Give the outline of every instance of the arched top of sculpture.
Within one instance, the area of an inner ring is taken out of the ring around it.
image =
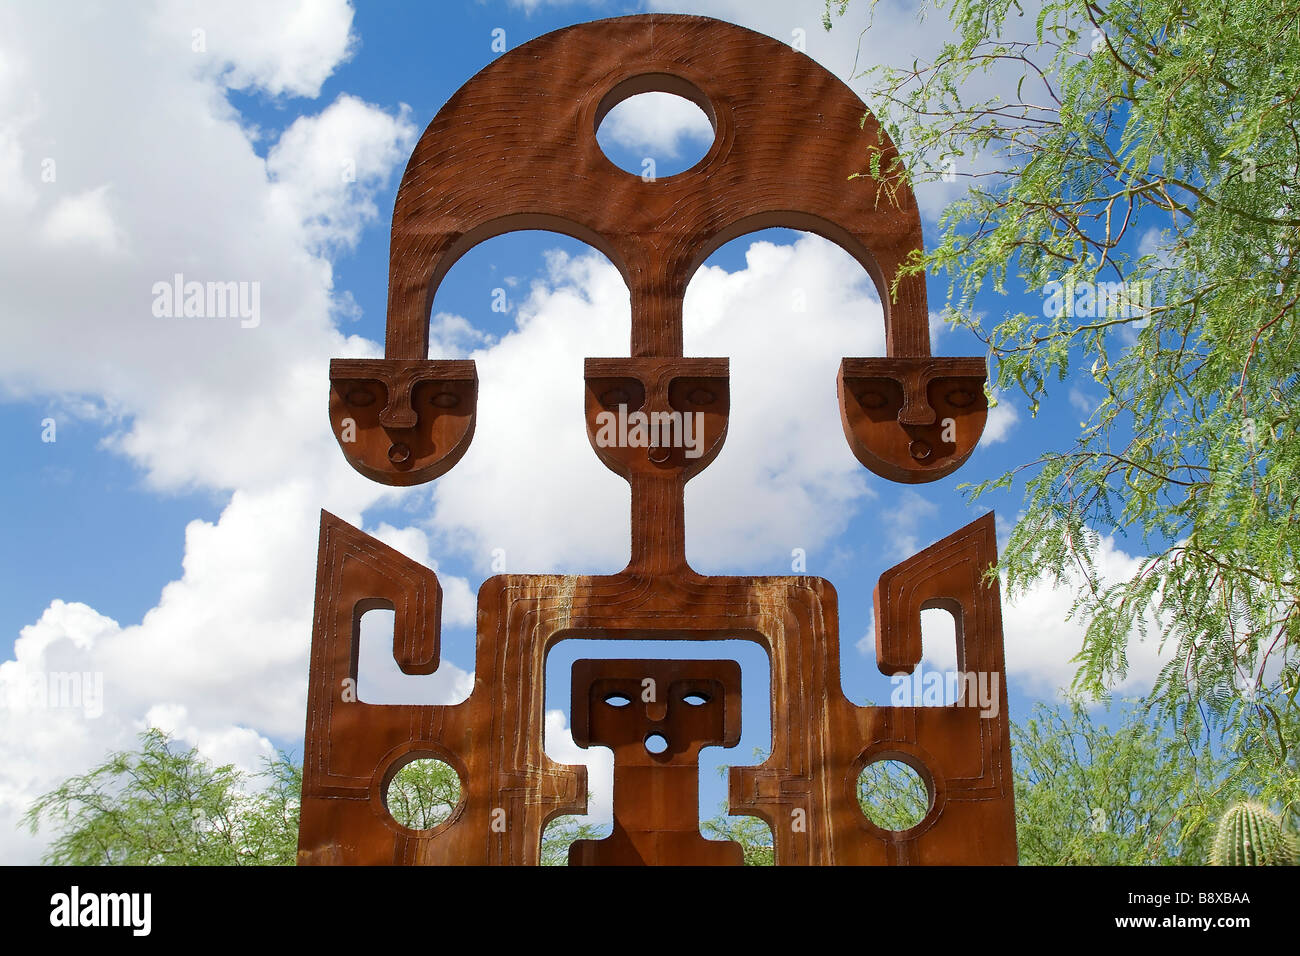
[[[770,37],[716,19],[652,13],[583,23],[545,34],[499,57],[454,93],[422,134],[400,183],[393,216],[386,357],[418,361],[427,355],[428,319],[435,289],[458,257],[479,242],[514,229],[543,228],[567,233],[599,249],[621,270],[632,296],[632,355],[669,357],[682,354],[681,303],[689,278],[706,256],[727,240],[759,228],[785,226],[819,233],[843,246],[865,266],[880,291],[886,317],[888,353],[893,356],[929,356],[928,317],[923,276],[909,277],[891,303],[890,286],[903,259],[923,242],[919,213],[912,192],[900,182],[892,199],[867,175],[868,147],[879,145],[891,156],[894,147],[862,101],[838,78],[804,54]],[[596,130],[605,113],[627,97],[652,90],[680,94],[701,106],[715,129],[715,139],[702,160],[686,172],[649,182],[612,164],[596,142]]]

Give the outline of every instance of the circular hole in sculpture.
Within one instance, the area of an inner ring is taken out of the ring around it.
[[[646,738],[645,743],[646,750],[653,754],[660,754],[665,752],[668,747],[668,741],[662,734],[652,734]]]
[[[443,761],[433,758],[419,758],[407,763],[392,777],[385,795],[385,802],[389,813],[399,824],[412,830],[431,830],[448,818],[461,800],[461,779],[455,768]]]
[[[857,789],[859,804],[869,820],[881,829],[897,832],[906,830],[919,824],[930,810],[931,796],[919,773],[905,762],[885,759],[871,762],[864,768],[859,776]]]
[[[673,93],[643,92],[626,98],[609,110],[600,123],[596,133],[597,142],[605,156],[617,166],[649,183],[686,171],[701,161],[708,152],[715,138],[715,132],[705,112],[691,100]]]

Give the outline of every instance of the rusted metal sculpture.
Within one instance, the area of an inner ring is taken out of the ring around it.
[[[582,840],[570,845],[569,865],[737,865],[743,863],[743,849],[738,843],[705,839],[698,830],[699,752],[705,746],[735,747],[740,738],[741,708],[741,674],[735,661],[579,660],[572,668],[571,711],[573,739],[579,747],[601,746],[611,748],[614,756],[613,833],[602,841]]]
[[[536,864],[546,821],[585,809],[585,767],[558,765],[543,752],[545,658],[564,639],[753,640],[771,661],[772,742],[766,762],[730,771],[730,811],[762,817],[771,827],[777,864],[1014,864],[1016,852],[999,596],[980,576],[996,558],[993,518],[988,514],[884,574],[875,592],[877,658],[884,673],[911,672],[921,659],[920,610],[943,606],[957,619],[958,668],[996,680],[997,707],[858,707],[842,695],[836,591],[821,577],[699,576],[685,561],[684,486],[722,451],[729,411],[727,360],[683,356],[682,301],[690,276],[714,249],[747,232],[778,225],[810,231],[836,242],[862,263],[879,289],[886,322],[887,357],[843,359],[837,384],[849,447],[864,465],[891,481],[924,482],[950,474],[972,453],[986,418],[983,359],[931,357],[923,276],[895,277],[922,237],[917,204],[903,182],[885,202],[864,167],[867,145],[892,145],[856,95],[813,60],[774,40],[718,20],[651,14],[582,24],[550,33],[500,57],[453,95],[419,140],[398,191],[392,229],[386,351],[383,360],[335,360],[331,365],[330,419],[346,458],[368,478],[398,486],[430,481],[456,464],[473,435],[477,382],[472,362],[428,360],[428,319],[436,286],[461,254],[487,238],[512,230],[542,228],[569,234],[600,249],[618,266],[632,294],[630,357],[586,360],[585,415],[596,455],[632,487],[631,558],[622,573],[600,576],[496,574],[479,591],[475,690],[461,705],[367,705],[345,691],[356,678],[359,616],[375,606],[395,609],[394,657],[407,674],[437,669],[440,591],[435,574],[331,515],[322,518],[308,704],[299,858],[301,863]],[[572,724],[580,745],[612,745],[616,754],[616,835],[573,847],[574,862],[741,862],[737,846],[703,841],[680,801],[695,802],[698,747],[738,740],[739,674],[721,662],[583,662],[575,666]],[[685,173],[648,183],[613,166],[595,143],[598,122],[621,99],[649,90],[680,94],[703,108],[717,134],[705,158]],[[421,757],[442,758],[462,777],[462,800],[448,818],[429,831],[409,831],[386,812],[387,785],[405,763]],[[856,790],[862,769],[877,760],[903,760],[920,774],[931,797],[925,818],[906,831],[883,831],[863,815]],[[630,675],[667,683],[711,680],[717,694],[699,717],[643,709],[608,721],[598,689]],[[687,415],[700,429],[694,448],[608,440],[608,414],[639,410]],[[655,726],[670,729],[683,745],[663,759],[635,749],[633,736]]]

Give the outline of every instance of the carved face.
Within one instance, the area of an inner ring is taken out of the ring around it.
[[[915,358],[844,359],[838,383],[842,422],[849,445],[860,462],[877,474],[896,482],[917,483],[936,480],[953,472],[970,456],[979,441],[987,416],[987,401],[983,389],[987,374],[981,358]]]
[[[729,379],[726,359],[684,358],[656,359],[587,359],[585,409],[589,439],[601,460],[613,471],[628,479],[633,473],[652,474],[682,473],[688,480],[710,463],[722,448],[729,414]]]
[[[740,737],[740,667],[735,661],[581,660],[573,664],[571,693],[573,736],[579,747],[604,746],[614,750],[616,764],[696,763],[702,746],[735,746]],[[663,748],[659,749],[654,738],[662,738]]]
[[[349,463],[362,474],[384,484],[404,486],[426,482],[446,472],[465,454],[473,434],[478,389],[473,361],[334,360],[331,364],[330,416],[333,431]]]

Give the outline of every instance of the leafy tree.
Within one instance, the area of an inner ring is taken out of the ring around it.
[[[1242,759],[1279,769],[1294,767],[1300,625],[1300,484],[1298,303],[1300,295],[1300,1],[1226,0],[1201,6],[1176,0],[1042,0],[1031,16],[1018,0],[933,0],[924,7],[946,13],[957,32],[930,63],[868,69],[866,98],[898,143],[901,160],[871,147],[869,167],[887,183],[886,191],[952,174],[970,186],[940,217],[940,241],[909,264],[909,273],[945,271],[950,280],[946,317],[986,343],[997,389],[1022,391],[1033,414],[1056,383],[1085,381],[1101,397],[1070,448],[1051,451],[972,490],[976,497],[1025,479],[1025,505],[998,569],[1011,594],[1042,577],[1081,572],[1074,613],[1087,625],[1074,686],[1096,697],[1127,670],[1129,640],[1152,631],[1170,654],[1151,698],[1194,735],[1197,721],[1219,727]],[[1101,581],[1096,560],[1103,534],[1140,534],[1147,554],[1128,580]],[[974,311],[978,294],[1007,291],[1012,275],[1045,305],[985,323]],[[1290,808],[1300,795],[1293,772],[1266,780],[1266,798]],[[998,95],[973,96],[976,83],[997,80]],[[830,0],[825,25],[848,7],[848,0]]]
[[[1202,864],[1206,859],[1217,816],[1232,793],[1231,761],[1205,744],[1190,746],[1140,706],[1128,708],[1117,731],[1099,725],[1079,700],[1060,706],[1037,705],[1030,719],[1013,726],[1018,842],[1021,864],[1051,865]]]
[[[263,771],[259,776],[262,787],[249,796],[241,796],[244,810],[240,849],[242,854],[261,865],[292,865],[296,863],[300,804],[302,787],[302,768],[293,762],[287,754],[281,753],[274,759],[266,761]]]
[[[1158,707],[1131,700],[1120,709],[1120,724],[1114,731],[1098,724],[1078,697],[1058,706],[1037,705],[1029,719],[1012,726],[1016,780],[1018,837],[1022,864],[1206,864],[1217,826],[1226,808],[1246,798],[1279,804],[1295,826],[1300,803],[1286,803],[1286,795],[1294,793],[1300,770],[1294,750],[1280,763],[1247,759],[1257,742],[1249,732],[1219,738],[1207,731],[1198,737],[1186,734],[1187,724],[1165,716]],[[1295,713],[1284,712],[1282,735],[1289,739],[1297,733]]]
[[[864,812],[872,822],[883,829],[899,831],[909,829],[921,822],[929,808],[929,796],[921,779],[910,768],[900,773],[893,768],[906,766],[894,761],[878,761],[867,766],[859,776],[857,789],[858,801]]]
[[[433,759],[419,759],[406,764],[395,776],[388,789],[387,798],[389,812],[397,822],[413,830],[432,829],[448,817],[460,800],[460,779],[454,768],[445,762]]]
[[[166,733],[154,728],[141,734],[138,750],[112,753],[105,763],[82,775],[74,776],[37,800],[24,817],[33,833],[44,820],[59,830],[43,857],[47,865],[278,865],[293,864],[296,855],[298,802],[301,789],[301,772],[283,753],[266,765],[267,786],[248,791],[246,777],[230,765],[214,767],[194,749],[184,750],[174,747]]]

